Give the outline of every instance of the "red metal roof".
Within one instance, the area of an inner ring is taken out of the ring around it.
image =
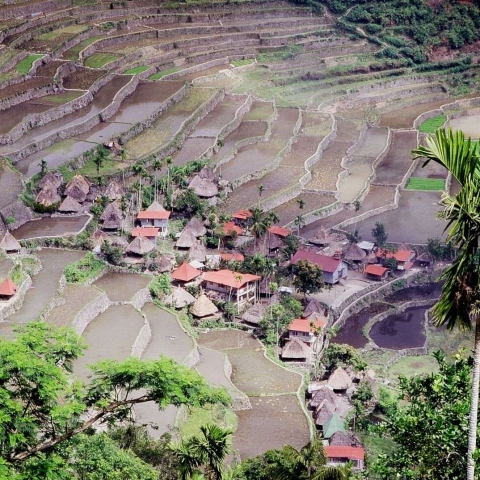
[[[313,332],[318,328],[322,328],[326,326],[327,322],[326,320],[318,320],[311,322],[306,319],[301,318],[299,319],[294,319],[289,326],[288,329],[292,331],[297,331],[306,333]]]
[[[267,230],[271,233],[277,235],[281,237],[286,237],[291,234],[291,230],[288,229],[288,228],[277,226],[272,226]]]
[[[337,259],[320,254],[310,252],[303,250],[298,250],[292,258],[290,263],[295,264],[301,260],[307,260],[315,264],[321,268],[325,272],[334,273],[343,260]]]
[[[261,278],[260,276],[251,274],[243,274],[231,271],[232,270],[223,270],[207,272],[203,277],[203,281],[207,281],[221,285],[226,286],[237,289],[241,288],[248,282],[260,280]]]
[[[364,273],[376,276],[383,276],[388,269],[382,266],[378,265],[369,265],[365,268]]]
[[[186,282],[190,281],[199,276],[202,272],[192,266],[186,262],[185,262],[170,274],[174,280]]]
[[[17,287],[13,281],[8,278],[6,278],[0,285],[0,295],[3,296],[12,296],[16,293],[17,289]]]
[[[389,252],[385,255],[387,259],[394,258],[399,262],[405,262],[409,260],[413,252],[410,250],[398,250],[398,251],[394,253]],[[377,258],[383,258],[384,256],[384,250],[382,249],[378,249],[376,254]]]
[[[240,220],[247,220],[247,219],[252,217],[252,213],[248,210],[240,210],[232,214],[232,218],[234,218]]]
[[[240,253],[222,253],[221,255],[221,259],[227,261],[237,261],[241,262],[244,261],[244,255],[243,255]]]
[[[327,458],[346,458],[350,460],[363,460],[365,455],[364,449],[360,447],[342,446],[334,446],[328,445],[324,447]]]
[[[225,222],[223,225],[223,233],[226,235],[231,235],[233,231],[234,232],[239,235],[240,234],[242,233],[242,229],[238,226],[236,225],[232,222]]]
[[[158,235],[159,229],[160,228],[152,227],[135,227],[137,228],[133,228],[131,235],[134,237],[142,236],[147,237],[154,237]]]
[[[164,220],[169,219],[171,212],[164,210],[162,211],[140,211],[137,217],[137,219],[153,219],[151,220],[159,219]]]

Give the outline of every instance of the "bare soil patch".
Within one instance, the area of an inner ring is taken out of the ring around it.
[[[438,109],[441,106],[449,102],[448,98],[424,103],[420,103],[412,106],[404,106],[400,101],[398,104],[398,109],[396,109],[387,113],[383,113],[381,116],[379,125],[392,128],[412,128],[414,120],[421,114],[430,110]]]
[[[244,121],[266,121],[270,118],[273,113],[273,104],[270,102],[256,100],[253,101],[250,109],[247,113],[243,118]]]
[[[105,72],[101,70],[90,69],[82,67],[78,67],[76,71],[66,76],[63,80],[63,84],[64,88],[69,89],[80,89],[85,90],[89,89],[94,82],[105,74]]]
[[[15,96],[17,94],[24,92],[28,90],[41,88],[41,87],[52,83],[52,78],[47,78],[41,77],[39,78],[33,78],[29,80],[0,89],[0,99],[3,99]],[[17,106],[16,109],[21,108]]]
[[[200,138],[194,137],[190,137],[185,140],[182,146],[181,150],[173,157],[173,161],[175,165],[183,165],[187,163],[200,157],[208,148],[212,146],[214,142],[212,137]]]
[[[480,139],[480,115],[473,115],[471,116],[467,116],[451,120],[449,122],[450,127],[454,130],[462,130],[466,137],[470,137],[473,139]]]

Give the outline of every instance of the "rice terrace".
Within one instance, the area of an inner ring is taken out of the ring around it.
[[[441,349],[450,361],[460,349],[472,350],[473,333],[434,327],[431,309],[443,292],[438,277],[455,259],[455,245],[448,242],[445,219],[438,216],[448,196],[462,192],[461,182],[442,165],[412,155],[442,128],[465,132],[473,157],[480,151],[480,12],[474,2],[392,1],[314,0],[113,0],[7,0],[0,7],[0,346],[21,340],[20,331],[72,331],[86,343],[60,366],[72,385],[100,382],[96,362],[144,360],[173,359],[191,376],[192,397],[179,390],[163,403],[144,400],[151,392],[145,384],[113,385],[112,396],[125,411],[116,419],[110,411],[83,431],[80,444],[68,443],[75,452],[42,446],[37,453],[35,440],[61,437],[49,427],[0,449],[7,478],[33,478],[30,460],[21,466],[16,458],[56,454],[73,469],[72,478],[91,478],[81,470],[82,443],[100,437],[132,462],[131,479],[214,479],[253,480],[258,465],[264,465],[259,479],[276,478],[265,465],[289,444],[301,453],[306,445],[323,449],[314,471],[333,465],[344,478],[383,480],[382,459],[401,445],[390,435],[384,443],[374,426],[391,419],[407,380],[442,371],[433,353]],[[198,440],[207,425],[220,427],[229,440],[218,467],[197,456],[185,474],[178,474],[182,449]],[[75,416],[76,425],[104,407],[99,397]],[[139,446],[144,438],[160,456],[154,461]],[[145,395],[135,406],[128,398]]]

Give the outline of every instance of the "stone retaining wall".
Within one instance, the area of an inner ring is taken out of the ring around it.
[[[233,368],[229,360],[228,355],[222,352],[224,359],[224,372],[225,376],[229,381],[231,385],[232,389],[238,392],[239,396],[232,399],[232,407],[233,411],[248,410],[252,408],[251,403],[247,395],[236,387],[231,380]]]
[[[131,300],[131,303],[135,309],[140,310],[143,308],[146,303],[148,303],[152,302],[152,299],[150,295],[150,291],[148,287],[147,287],[140,290],[136,293],[135,294]]]
[[[22,50],[17,53],[13,58],[6,62],[2,64],[0,64],[0,74],[2,74],[8,71],[13,68],[16,64],[25,58],[28,54],[26,51]]]
[[[417,129],[423,122],[427,120],[436,116],[443,115],[445,114],[441,108],[440,109],[436,109],[425,112],[420,115],[414,120],[413,127]]]
[[[3,321],[10,316],[20,309],[24,301],[25,295],[29,288],[31,288],[33,284],[31,277],[28,274],[25,279],[18,289],[16,294],[11,302],[4,306],[0,306],[0,322]]]
[[[84,331],[93,319],[94,319],[99,315],[107,310],[110,305],[110,301],[106,293],[102,292],[97,298],[86,304],[84,308],[76,315],[72,323],[72,327],[78,335],[82,335]]]
[[[47,84],[37,88],[31,89],[25,91],[19,92],[12,96],[7,98],[0,99],[0,111],[6,110],[11,108],[21,103],[56,93],[58,93],[61,89],[57,84],[51,83],[52,84]]]
[[[54,49],[51,54],[51,57],[55,59],[61,58],[64,53],[76,45],[89,38],[100,34],[99,30],[97,26],[91,26],[88,30],[77,35],[73,38],[67,40],[63,42]]]
[[[17,6],[13,5],[9,8],[0,8],[0,20],[5,20],[20,17],[25,17],[61,8],[66,8],[70,6],[71,0],[44,0],[46,1],[36,3],[30,2],[21,4]]]
[[[142,314],[144,318],[144,324],[140,330],[132,346],[131,351],[131,355],[140,358],[144,351],[150,341],[152,334],[150,325],[145,315]]]
[[[204,63],[183,69],[181,71],[172,73],[164,76],[162,80],[175,80],[187,75],[191,73],[195,73],[220,65],[228,65],[228,58],[224,57],[208,61]]]

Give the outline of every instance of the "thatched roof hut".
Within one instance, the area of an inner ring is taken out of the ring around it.
[[[266,312],[266,306],[260,303],[257,303],[246,310],[242,317],[242,321],[254,325],[258,325],[263,318]]]
[[[312,398],[309,404],[309,407],[316,410],[322,402],[322,401],[327,400],[333,404],[335,404],[336,400],[336,394],[332,391],[333,390],[326,385],[314,393]]]
[[[157,259],[156,257],[157,270],[159,273],[170,272],[172,269],[172,262],[167,256],[163,255],[158,255]]]
[[[200,237],[204,236],[207,232],[207,230],[201,220],[200,220],[196,217],[192,217],[186,225],[185,228],[189,229],[196,237]]]
[[[179,309],[192,304],[195,302],[195,298],[189,292],[184,289],[180,287],[174,287],[172,293],[167,296],[164,301],[168,305],[172,305],[174,308]]]
[[[14,237],[11,233],[7,231],[0,242],[0,248],[4,250],[7,253],[16,253],[20,251],[21,250],[21,246],[20,244]]]
[[[177,240],[176,245],[177,248],[181,248],[190,249],[195,243],[196,245],[196,238],[194,234],[190,229],[186,228],[184,228],[180,236]]]
[[[97,230],[93,233],[92,238],[93,244],[96,246],[101,246],[105,241],[108,237],[107,236],[102,230]]]
[[[430,265],[432,262],[432,258],[428,252],[421,254],[416,257],[416,261],[421,264],[426,265]]]
[[[127,253],[131,253],[135,255],[139,255],[142,256],[154,250],[155,246],[153,242],[147,238],[142,236],[138,236],[130,243],[126,250]]]
[[[351,446],[356,447],[361,445],[359,441],[353,433],[339,430],[331,436],[329,441],[329,445],[338,446],[346,446],[350,447]]]
[[[114,200],[120,199],[124,193],[124,190],[120,183],[114,179],[112,179],[108,184],[104,192],[104,195],[113,201]]]
[[[206,261],[206,257],[207,251],[204,245],[199,243],[195,243],[190,249],[188,258],[190,262],[195,260],[198,262],[202,262],[202,263]]]
[[[207,198],[215,197],[218,193],[218,189],[217,185],[213,182],[209,180],[200,178],[197,174],[192,180],[188,186],[188,188],[192,189],[198,197]]]
[[[166,211],[166,210],[159,202],[155,201],[153,201],[151,205],[145,210],[148,211]]]
[[[344,259],[348,261],[357,262],[362,262],[367,256],[366,252],[357,245],[356,243],[352,243],[347,250],[344,256]]]
[[[218,178],[216,174],[214,172],[211,167],[210,167],[206,165],[199,171],[198,176],[202,179],[208,180],[212,182],[217,182]]]
[[[38,183],[38,187],[41,189],[52,186],[56,189],[60,187],[63,182],[63,176],[59,173],[55,173],[51,171],[48,171],[41,179]]]
[[[329,378],[328,381],[328,385],[335,391],[340,392],[345,391],[352,387],[352,381],[350,377],[344,369],[338,366],[337,368]]]
[[[294,338],[287,343],[282,350],[282,354],[281,355],[283,359],[291,360],[308,361],[311,359],[312,351],[310,347],[305,343],[301,340]]]
[[[372,251],[372,252],[368,254],[366,259],[368,264],[376,264],[378,261],[376,254]]]
[[[303,312],[302,316],[303,318],[307,318],[308,317],[314,313],[318,313],[323,314],[324,310],[325,312],[325,307],[317,300],[313,298],[309,299],[307,304]]]
[[[59,207],[58,210],[63,213],[77,213],[81,211],[82,209],[82,205],[76,201],[76,200],[69,196],[67,196],[63,201]]]
[[[218,309],[208,297],[204,294],[202,294],[189,309],[190,313],[195,316],[201,318],[205,317],[210,316],[218,312]]]
[[[119,206],[115,202],[111,202],[105,209],[100,218],[103,222],[103,229],[113,230],[118,229],[121,227],[123,219],[123,212]]]
[[[328,232],[322,227],[320,227],[316,234],[315,233],[314,237],[309,240],[312,243],[316,245],[321,245],[321,246],[329,244],[330,240]]]
[[[84,202],[90,190],[90,183],[83,175],[77,174],[70,180],[66,186],[64,193],[65,196],[70,196],[80,203]]]
[[[45,207],[49,207],[60,202],[61,198],[56,189],[52,186],[43,188],[37,195],[35,201],[39,204]]]
[[[333,414],[335,410],[335,403],[326,399],[320,403],[317,411],[315,413],[315,425],[323,429]]]

